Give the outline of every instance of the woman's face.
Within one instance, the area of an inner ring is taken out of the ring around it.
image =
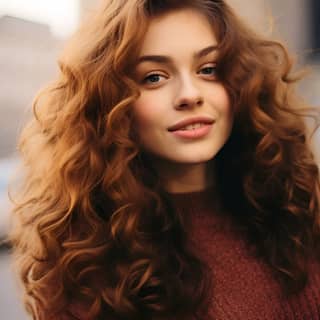
[[[229,137],[233,123],[233,112],[226,89],[219,81],[216,74],[217,40],[208,20],[199,12],[189,9],[180,9],[157,17],[152,20],[146,33],[140,54],[135,69],[135,78],[142,94],[134,104],[135,126],[143,149],[161,161],[184,164],[196,164],[205,163],[213,158],[223,146]]]

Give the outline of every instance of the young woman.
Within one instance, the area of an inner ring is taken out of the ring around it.
[[[34,105],[34,118],[23,131],[20,146],[25,165],[24,183],[15,207],[15,223],[11,236],[25,292],[26,306],[35,319],[131,319],[241,319],[296,320],[320,318],[320,254],[319,171],[310,148],[303,118],[310,112],[294,94],[293,85],[297,79],[291,74],[291,61],[286,50],[280,43],[262,38],[245,26],[223,0],[105,0],[101,9],[76,35],[60,61],[61,73],[58,80],[39,95]]]

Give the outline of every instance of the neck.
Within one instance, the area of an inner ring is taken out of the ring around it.
[[[155,163],[156,168],[158,172],[162,184],[167,192],[172,193],[182,193],[195,192],[203,190],[213,185],[214,180],[214,176],[213,163],[209,162],[197,164],[164,163],[162,162],[160,163]]]

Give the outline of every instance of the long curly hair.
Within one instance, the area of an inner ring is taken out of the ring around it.
[[[20,188],[14,197],[13,226],[10,236],[25,292],[25,305],[35,319],[61,319],[67,315],[76,317],[75,309],[83,309],[86,319],[188,319],[192,316],[198,318],[205,309],[209,280],[207,268],[187,246],[188,235],[183,214],[177,212],[159,183],[157,174],[136,141],[131,106],[140,94],[131,76],[132,68],[138,56],[146,29],[152,17],[187,6],[203,12],[211,23],[219,43],[218,75],[228,92],[236,113],[234,126],[230,139],[215,158],[220,196],[224,205],[244,229],[256,251],[268,263],[287,292],[296,292],[304,287],[308,274],[308,258],[315,257],[320,260],[319,171],[310,148],[304,117],[312,113],[295,94],[294,85],[299,78],[292,75],[292,60],[281,43],[263,38],[248,28],[223,0],[160,0],[104,0],[101,8],[90,18],[70,41],[59,61],[60,73],[58,79],[39,94],[34,103],[34,118],[25,126],[18,145],[24,162],[24,174]]]

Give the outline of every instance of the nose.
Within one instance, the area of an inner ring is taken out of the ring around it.
[[[191,78],[192,77],[184,77],[179,80],[177,92],[174,103],[175,108],[178,109],[193,108],[191,107],[201,106],[203,103],[203,98],[201,93],[199,89],[193,82]]]

